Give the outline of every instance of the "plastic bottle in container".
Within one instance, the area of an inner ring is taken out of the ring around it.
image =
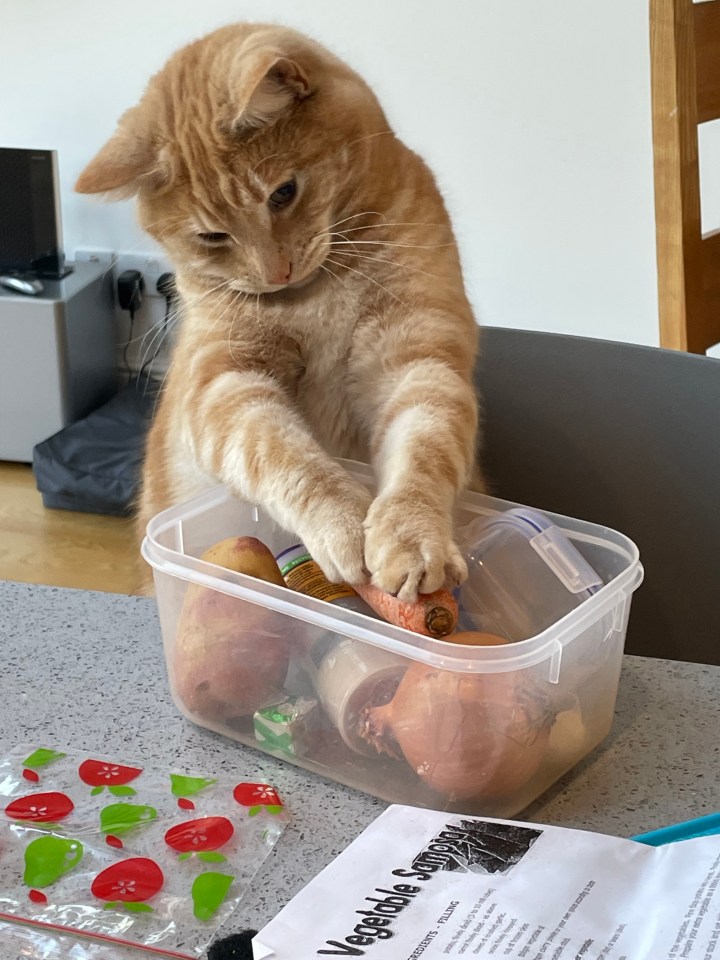
[[[290,589],[341,608],[366,615],[376,620],[380,618],[364,600],[346,583],[333,584],[326,578],[318,564],[313,560],[304,544],[298,543],[280,552],[275,558],[283,578]],[[336,638],[335,634],[324,631],[310,645],[308,651],[316,667]]]
[[[288,587],[298,592],[377,619],[377,615],[347,583],[334,584],[327,580],[320,567],[312,558],[303,544],[295,544],[275,556],[282,575]]]

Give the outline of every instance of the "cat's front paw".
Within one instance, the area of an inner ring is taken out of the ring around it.
[[[321,568],[327,579],[334,583],[345,582],[351,584],[363,583],[368,579],[364,561],[364,533],[363,524],[372,498],[366,488],[359,486],[346,490],[336,490],[333,495],[326,496],[302,525],[301,535],[308,552]]]
[[[409,497],[395,496],[377,498],[369,510],[365,523],[365,559],[373,584],[403,600],[414,601],[419,593],[430,593],[444,586],[453,589],[467,578],[467,566],[452,536],[452,521],[440,509],[434,511],[425,504],[413,504]]]

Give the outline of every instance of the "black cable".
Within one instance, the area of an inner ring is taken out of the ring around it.
[[[160,337],[154,353],[143,365],[140,370],[138,376],[138,380],[141,381],[146,367],[151,366],[154,361],[157,357],[162,347],[165,335],[163,331]],[[171,294],[165,296],[165,302],[166,306],[165,313],[162,323],[163,328],[167,327],[170,317],[170,312],[173,295]],[[150,374],[148,374],[149,379]]]
[[[136,270],[124,270],[117,279],[117,289],[118,303],[121,309],[130,313],[130,329],[123,353],[124,364],[129,378],[133,378],[128,356],[128,349],[133,340],[135,315],[142,305],[144,286],[144,280],[141,272]]]
[[[128,357],[128,349],[132,341],[133,343],[133,338],[135,315],[135,311],[132,307],[129,308],[130,322],[130,326],[128,334],[128,338],[125,345],[123,353],[123,359],[126,370],[129,377],[132,378],[132,373]]]

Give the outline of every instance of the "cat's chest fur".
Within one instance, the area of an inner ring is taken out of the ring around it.
[[[354,346],[354,334],[359,317],[357,300],[344,291],[339,291],[333,295],[303,297],[279,305],[274,312],[280,329],[298,344],[303,372],[296,382],[295,402],[314,435],[331,455],[367,460],[368,444],[358,418],[354,398],[357,388],[352,376],[350,360]]]

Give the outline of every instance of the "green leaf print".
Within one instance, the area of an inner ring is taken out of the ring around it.
[[[199,875],[192,884],[191,893],[194,906],[194,915],[197,919],[205,921],[211,919],[223,902],[235,877],[214,872],[206,872]]]
[[[76,866],[83,857],[83,844],[76,840],[49,835],[37,838],[29,843],[25,850],[24,858],[25,862],[24,883],[33,888],[49,886]]]
[[[108,787],[109,792],[114,796],[118,797],[135,796],[137,792],[134,788],[124,785],[113,785]],[[93,795],[96,791],[92,791]]]
[[[192,777],[175,774],[170,774],[171,784],[171,791],[174,797],[191,797],[217,782],[216,779],[197,777]]]
[[[106,834],[121,835],[143,824],[157,819],[157,810],[151,806],[128,803],[116,803],[105,807],[100,814],[101,831]]]
[[[33,769],[47,765],[52,762],[61,759],[67,754],[48,749],[40,748],[35,751],[27,758],[23,762],[23,766]]]

